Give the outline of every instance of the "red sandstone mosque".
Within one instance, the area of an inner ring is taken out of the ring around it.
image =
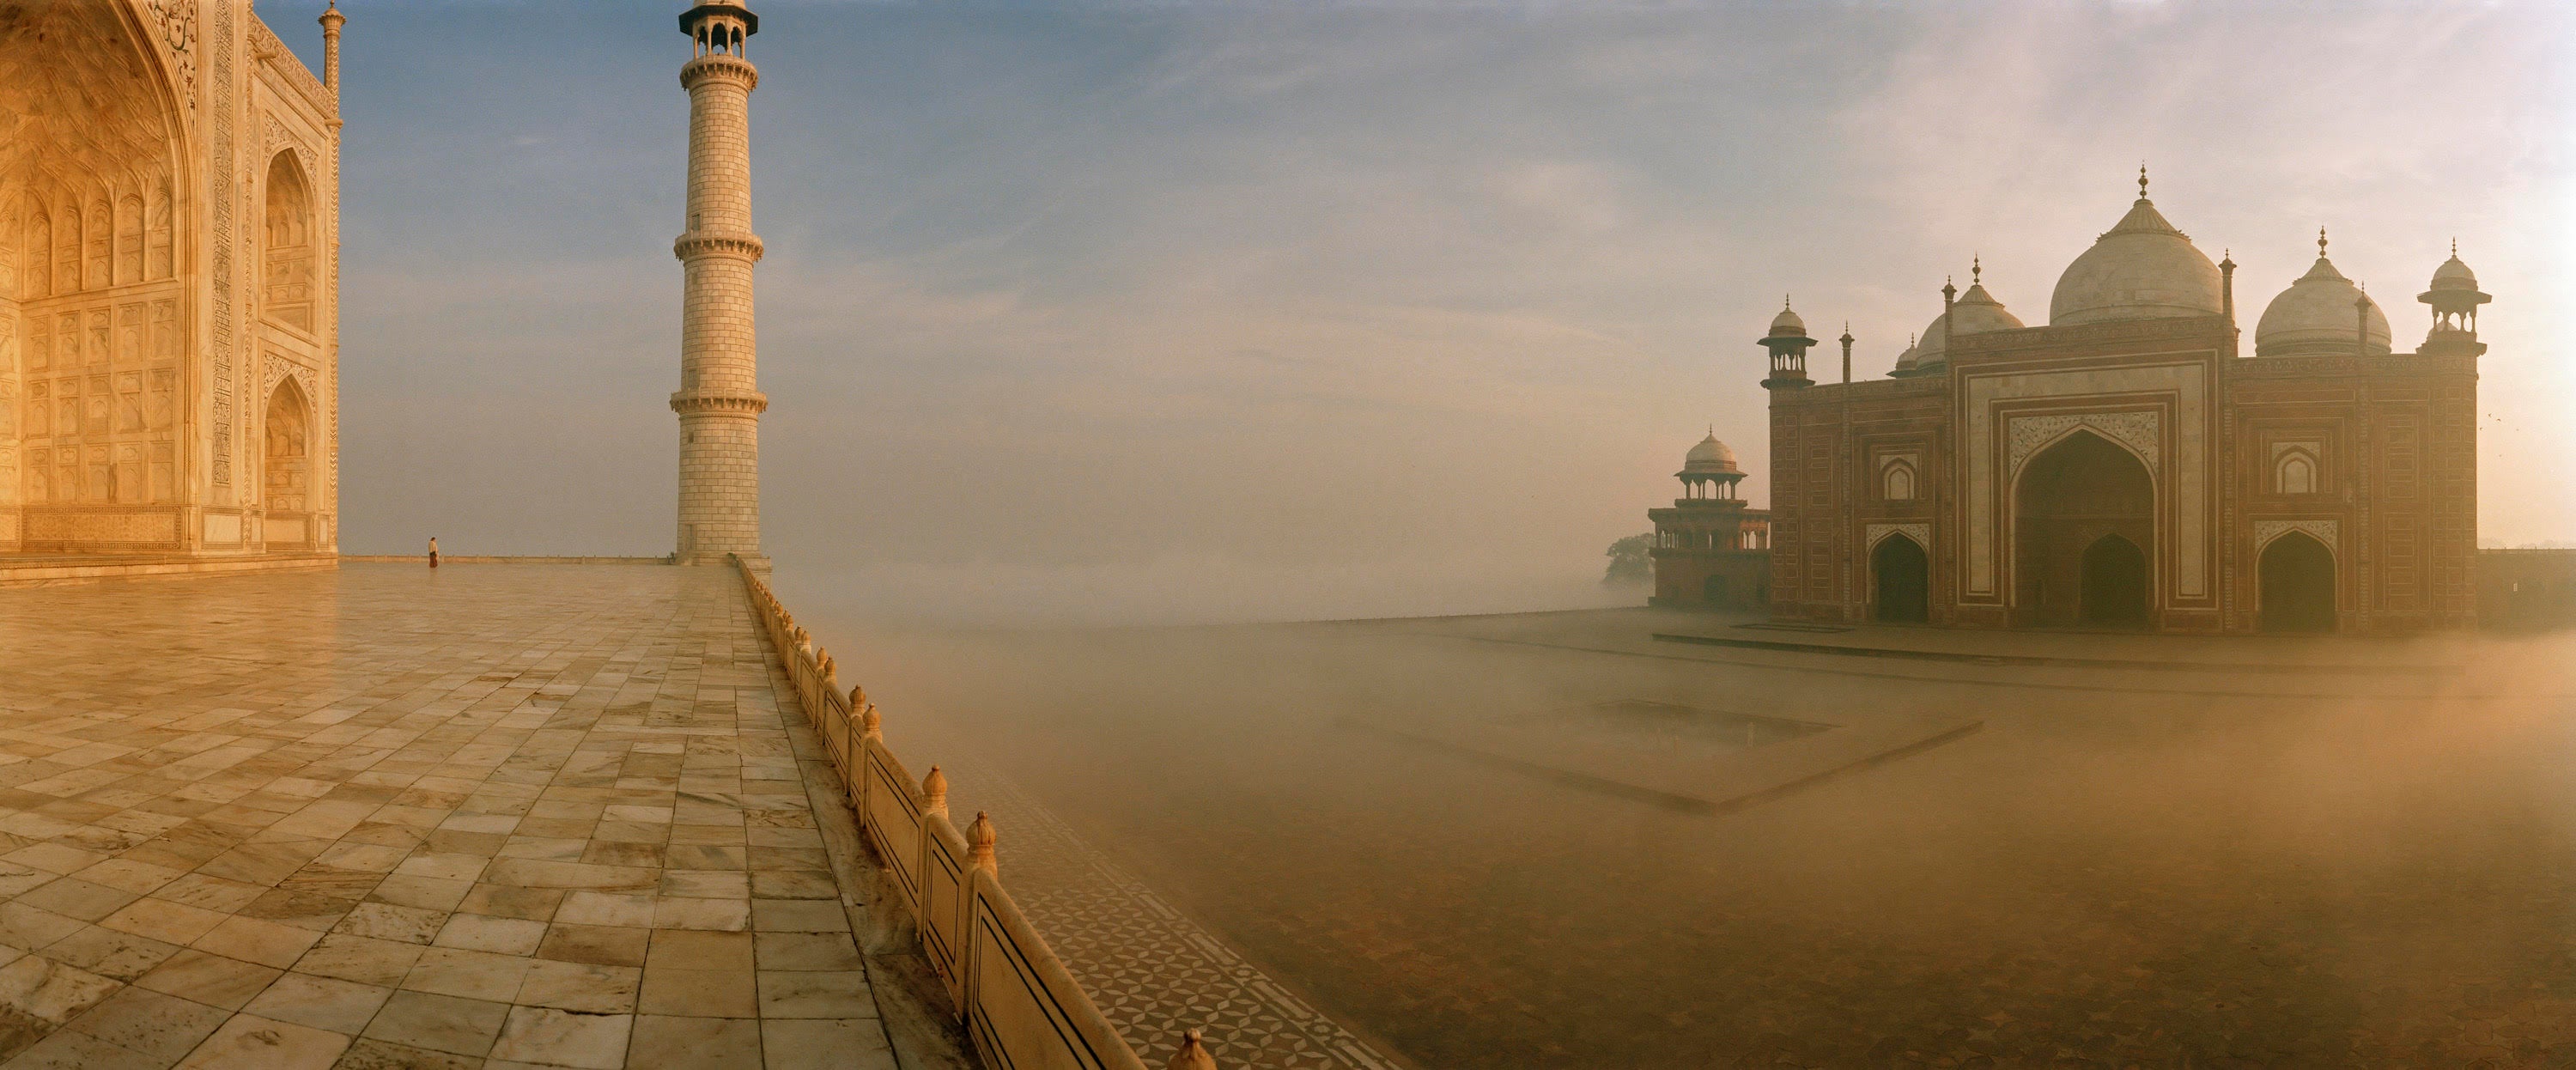
[[[1975,628],[2086,626],[2188,633],[2279,631],[2391,632],[2466,627],[2478,620],[2475,434],[2479,307],[2490,300],[2454,249],[2417,300],[2431,307],[2433,325],[2415,352],[2393,352],[2390,323],[2376,302],[2332,266],[2322,231],[2314,266],[2266,305],[2246,354],[2236,320],[2233,260],[2214,263],[2148,199],[2143,169],[2136,202],[2059,276],[2045,325],[2028,326],[1981,286],[1943,286],[1943,309],[1885,380],[1850,382],[1851,334],[1843,333],[1843,382],[1819,385],[1807,373],[1813,337],[1786,306],[1760,342],[1770,353],[1771,510],[1747,509],[1732,489],[1745,475],[1714,435],[1690,452],[1682,501],[1656,511],[1657,605],[1769,606],[1776,620],[1828,623],[1900,621]]]

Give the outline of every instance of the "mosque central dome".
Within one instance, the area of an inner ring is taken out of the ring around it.
[[[2222,314],[2222,284],[2219,269],[2147,200],[2142,169],[2139,197],[2125,216],[2064,270],[2054,290],[2050,310],[2051,325],[2063,325]]]

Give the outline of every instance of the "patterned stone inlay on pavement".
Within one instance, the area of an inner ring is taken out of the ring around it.
[[[338,570],[0,592],[0,1053],[11,1067],[651,1067],[893,1067],[737,575],[723,568],[351,565]]]
[[[1098,851],[992,766],[961,755],[949,755],[955,797],[992,814],[1007,838],[1000,851],[1004,884],[1122,1037],[1139,1053],[1163,1053],[1184,1028],[1203,1028],[1222,1067],[1291,1070],[1393,1070],[1394,1062],[1292,993]]]

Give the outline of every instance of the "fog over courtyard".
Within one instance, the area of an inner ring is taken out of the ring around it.
[[[2073,1065],[2534,1065],[2567,1052],[2576,955],[2562,907],[2576,886],[2568,639],[2203,641],[1980,637],[1974,649],[2158,659],[2128,669],[2022,668],[1696,648],[1646,640],[1653,631],[1749,636],[1725,616],[1643,610],[1341,624],[1029,631],[878,629],[809,592],[807,620],[883,707],[891,745],[946,762],[958,811],[992,809],[1009,850],[1048,812],[1337,1020],[1418,1066],[2006,1065],[2066,1058]],[[1900,730],[1913,721],[1940,742],[1741,806],[1716,805],[1753,760],[1812,740]],[[1023,900],[1062,911],[1054,942],[1094,954],[1100,927],[1059,866],[1004,863]],[[1865,641],[1936,647],[1944,641],[1881,627]],[[2166,664],[2204,656],[2239,668]]]

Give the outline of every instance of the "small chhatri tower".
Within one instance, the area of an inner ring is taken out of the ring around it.
[[[1650,555],[1654,565],[1656,591],[1649,604],[1662,607],[1757,608],[1767,605],[1769,587],[1769,511],[1749,508],[1735,488],[1746,477],[1733,450],[1714,436],[1713,431],[1689,451],[1677,476],[1686,492],[1669,507],[1648,511],[1656,532]],[[1793,331],[1803,334],[1803,326],[1792,324]]]
[[[686,225],[673,250],[684,265],[681,385],[669,401],[681,424],[676,563],[719,563],[730,553],[764,566],[759,537],[758,421],[768,402],[757,389],[753,273],[764,247],[752,230],[748,148],[748,97],[759,81],[756,69],[745,57],[745,40],[758,31],[758,17],[737,0],[708,0],[679,15],[679,26],[693,41],[693,57],[683,68],[680,80],[692,99]]]

